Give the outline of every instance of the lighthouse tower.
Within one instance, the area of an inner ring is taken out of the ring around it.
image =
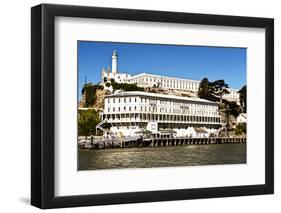
[[[117,67],[118,55],[116,50],[114,50],[112,54],[112,72],[114,76],[117,72]]]

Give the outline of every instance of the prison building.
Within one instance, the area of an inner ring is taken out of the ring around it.
[[[217,103],[202,99],[196,98],[192,98],[161,94],[143,92],[139,91],[133,91],[131,92],[122,92],[105,96],[104,112],[100,114],[101,119],[111,125],[111,130],[115,130],[121,128],[131,129],[136,131],[143,130],[157,131],[160,129],[179,129],[191,127],[219,128],[221,125],[219,112]]]
[[[184,90],[197,92],[199,88],[200,82],[201,81],[178,78],[163,76],[151,74],[143,73],[137,75],[131,76],[130,81],[142,87],[156,87],[166,89]]]

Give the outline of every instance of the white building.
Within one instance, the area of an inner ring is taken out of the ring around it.
[[[102,71],[102,83],[111,82],[111,80],[113,80],[118,83],[133,83],[129,80],[131,79],[131,75],[126,73],[114,73],[110,71],[110,68],[107,69],[107,70],[103,68]]]
[[[239,116],[237,118],[237,122],[238,124],[243,123],[247,123],[247,113],[243,113],[239,114]]]
[[[211,129],[216,129],[221,126],[217,103],[202,99],[196,98],[191,98],[168,95],[135,91],[133,92],[124,92],[105,96],[104,112],[100,114],[103,121],[107,121],[111,126],[110,131],[116,134],[131,136],[140,131],[148,130],[154,133],[167,129],[173,130],[176,132],[181,132],[181,136],[188,133],[193,134],[195,128],[203,127]]]
[[[187,91],[192,91],[197,92],[199,88],[200,82],[201,81],[185,79],[170,77],[157,75],[142,73],[134,76],[131,76],[130,81],[131,79],[131,83],[136,83],[138,86],[143,87],[157,87],[167,89],[171,89]]]
[[[109,67],[106,71],[103,67],[102,72],[102,83],[110,82],[113,80],[118,83],[134,83],[141,87],[155,87],[167,89],[198,92],[200,83],[200,81],[196,80],[185,79],[172,77],[163,76],[151,74],[143,73],[131,76],[130,74],[124,73],[118,73],[118,56],[117,51],[114,50],[112,56],[112,73]],[[235,89],[229,89],[230,94],[224,94],[223,98],[230,101],[235,101],[239,105],[239,92]]]
[[[229,101],[236,102],[239,106],[240,104],[240,94],[239,94],[237,89],[228,88],[229,94],[223,94],[222,98],[227,100]]]
[[[117,51],[114,50],[112,54],[112,71],[111,73],[109,66],[107,70],[106,71],[103,67],[102,72],[102,83],[111,82],[111,80],[113,80],[118,83],[131,83],[130,81],[131,75],[126,73],[118,73],[118,55]]]

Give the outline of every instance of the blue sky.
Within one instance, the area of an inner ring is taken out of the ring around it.
[[[217,47],[195,46],[169,45],[121,43],[109,42],[78,41],[78,58],[79,94],[85,81],[85,75],[88,82],[96,83],[101,81],[101,72],[102,68],[111,67],[111,59],[112,51],[115,50],[118,52],[118,72],[123,72],[131,74],[137,74],[143,72],[154,74],[191,79],[198,80],[202,80],[205,76],[211,81],[223,79],[229,84],[229,87],[239,89],[246,84],[246,48],[231,48]]]

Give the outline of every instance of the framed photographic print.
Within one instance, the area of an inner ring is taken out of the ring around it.
[[[144,202],[235,196],[269,194],[274,193],[274,20],[269,18],[261,18],[137,10],[43,4],[31,8],[31,59],[32,133],[31,148],[31,204],[41,208],[51,208]]]

